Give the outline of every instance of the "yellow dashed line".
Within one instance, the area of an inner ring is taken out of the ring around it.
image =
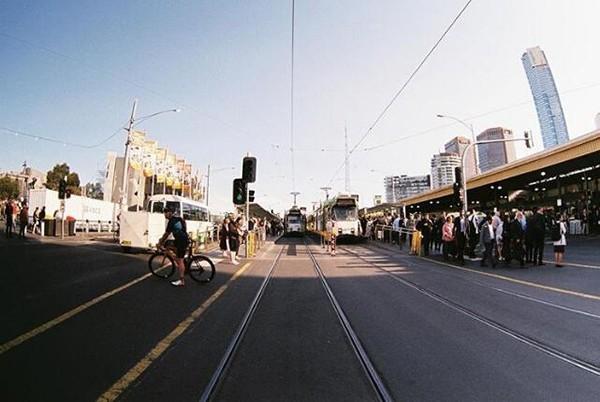
[[[28,340],[46,331],[85,310],[102,301],[109,297],[114,295],[144,280],[153,274],[149,273],[140,277],[121,286],[103,294],[67,312],[13,339],[1,345],[0,346],[0,355]]]
[[[246,263],[243,267],[236,272],[228,282],[224,284],[208,299],[204,302],[185,319],[176,326],[169,334],[156,344],[154,348],[104,393],[96,400],[100,402],[113,401],[119,397],[158,357],[167,350],[172,343],[183,333],[184,333],[195,320],[202,315],[207,308],[212,304],[222,295],[232,282],[236,280],[248,267],[252,263]]]

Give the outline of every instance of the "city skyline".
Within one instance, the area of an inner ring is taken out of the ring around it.
[[[142,8],[110,2],[84,7],[65,3],[58,14],[50,5],[40,2],[27,4],[9,3],[0,19],[5,28],[0,36],[1,74],[10,78],[2,84],[4,96],[0,103],[0,127],[60,140],[56,145],[2,130],[7,150],[0,169],[16,171],[24,159],[40,171],[64,161],[81,174],[83,183],[91,181],[106,164],[107,150],[123,155],[124,134],[116,135],[98,148],[88,149],[63,146],[62,141],[94,145],[107,138],[127,121],[133,98],[139,98],[140,115],[181,106],[183,112],[147,121],[142,129],[197,166],[236,167],[235,171],[215,174],[210,195],[215,205],[230,205],[231,180],[239,174],[241,157],[248,151],[259,158],[257,193],[259,202],[280,211],[292,205],[289,157],[289,4],[279,3],[203,5],[195,4]],[[600,57],[586,38],[600,36],[600,29],[592,17],[600,12],[600,6],[592,1],[544,7],[541,1],[522,2],[510,1],[500,5],[474,2],[406,91],[364,143],[351,156],[351,183],[366,205],[381,191],[381,177],[362,167],[417,176],[427,172],[431,155],[454,136],[471,136],[464,127],[435,119],[438,113],[453,115],[472,123],[478,132],[487,127],[508,126],[517,136],[532,128],[537,149],[529,151],[519,144],[516,153],[520,157],[542,148],[535,108],[519,56],[528,45],[537,44],[552,54],[552,72],[560,82],[561,96],[572,139],[592,130],[598,109],[594,100],[600,92]],[[302,206],[323,197],[318,188],[330,184],[333,194],[344,189],[343,169],[333,180],[333,171],[343,160],[344,121],[352,147],[383,106],[463,3],[438,1],[434,7],[436,14],[427,13],[431,6],[385,3],[376,8],[360,2],[344,4],[297,4],[296,61],[296,163],[303,173],[297,178]],[[100,22],[94,15],[107,16]]]

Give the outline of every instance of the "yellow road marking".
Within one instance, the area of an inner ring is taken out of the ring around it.
[[[1,345],[0,346],[0,355],[28,340],[46,331],[85,310],[102,301],[109,297],[114,295],[144,280],[153,274],[148,273],[119,287],[114,289],[99,296],[53,319],[17,337]]]
[[[165,352],[168,348],[182,333],[186,331],[193,322],[204,313],[204,311],[222,295],[232,282],[236,280],[252,263],[248,262],[240,269],[236,272],[228,282],[224,284],[208,299],[204,302],[186,318],[175,327],[168,335],[158,342],[156,346],[143,358],[124,375],[104,393],[96,400],[100,402],[113,401],[119,397],[153,362]]]
[[[449,267],[455,269],[474,273],[503,280],[510,282],[532,287],[555,292],[579,297],[593,300],[600,301],[600,295],[597,295],[574,291],[562,288],[555,287],[518,279],[497,274],[485,272],[463,267],[459,267],[454,265],[424,257],[419,257],[425,260]]]

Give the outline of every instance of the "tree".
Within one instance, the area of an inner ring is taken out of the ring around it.
[[[18,182],[10,177],[5,176],[0,179],[0,199],[4,199],[15,198],[19,195],[19,189]]]
[[[55,165],[53,169],[47,172],[46,188],[57,191],[59,187],[59,181],[66,176],[67,186],[67,190],[70,190],[72,194],[79,195],[81,192],[80,186],[80,182],[78,174],[74,172],[70,172],[70,167],[65,163]]]
[[[104,196],[103,191],[102,185],[98,182],[94,183],[91,182],[86,184],[85,189],[86,196],[90,198],[102,200]]]

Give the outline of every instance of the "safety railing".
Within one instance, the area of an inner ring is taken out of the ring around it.
[[[385,243],[396,245],[401,249],[408,245],[410,254],[417,255],[422,255],[421,241],[422,237],[421,232],[403,227],[398,230],[394,230],[393,226],[385,225],[375,225],[371,234],[371,240],[379,241]]]

